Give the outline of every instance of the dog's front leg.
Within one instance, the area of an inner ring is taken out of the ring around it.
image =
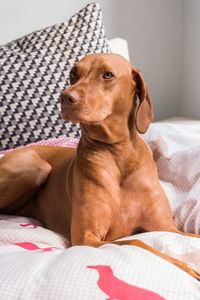
[[[72,208],[71,234],[71,241],[72,245],[88,245],[96,247],[100,246],[99,242],[104,241],[108,232],[110,227],[111,217],[111,212],[109,206],[104,203],[100,200],[91,201],[88,198],[88,201],[80,201],[77,203],[73,203]]]
[[[85,208],[87,212],[86,216],[81,214],[84,212],[79,209],[75,212],[75,210],[73,214],[71,228],[71,238],[72,246],[79,245],[86,246],[99,247],[105,244],[113,244],[121,246],[126,245],[136,246],[146,250],[164,259],[178,267],[189,274],[195,279],[200,280],[200,275],[194,270],[186,263],[179,260],[171,257],[154,249],[150,246],[146,244],[139,240],[114,241],[107,241],[106,236],[109,230],[109,226],[110,222],[109,218],[109,214],[102,213],[100,207],[96,212],[96,214],[92,213],[90,216],[91,209],[86,207]]]
[[[82,232],[82,234],[79,230],[79,234],[77,234],[78,228],[72,231],[78,236],[80,233],[81,235],[77,240],[82,241],[77,243],[76,244],[76,240],[73,241],[72,245],[78,245],[95,247],[99,247],[106,244],[113,244],[121,246],[124,245],[129,245],[139,247],[148,251],[164,259],[173,264],[181,269],[186,272],[194,278],[200,281],[200,274],[195,271],[191,266],[186,263],[182,261],[169,256],[154,249],[150,246],[146,244],[139,240],[135,240],[117,241],[106,241],[100,240],[98,235],[91,232],[87,230],[86,232]]]

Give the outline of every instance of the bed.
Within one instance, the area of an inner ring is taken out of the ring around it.
[[[57,233],[44,228],[36,219],[0,214],[0,300],[26,299],[49,300],[130,299],[164,299],[179,300],[188,299],[192,300],[200,299],[200,284],[189,275],[170,263],[140,248],[132,246],[120,246],[109,244],[96,248],[84,246],[70,247],[69,241]],[[80,136],[80,128],[70,123],[64,123],[59,117],[59,108],[55,100],[67,82],[70,68],[79,57],[91,52],[119,52],[128,59],[128,53],[126,41],[117,39],[107,42],[103,26],[101,10],[98,4],[92,3],[76,14],[68,21],[31,34],[0,47],[0,61],[3,66],[0,73],[2,85],[0,90],[2,119],[0,124],[1,136],[1,156],[14,148],[32,144],[50,145],[68,147],[76,147]],[[152,123],[148,131],[143,137],[152,149],[157,165],[160,182],[168,196],[173,214],[175,223],[180,230],[200,234],[200,203],[199,196],[200,178],[199,174],[200,156],[200,121],[188,120],[173,118],[162,122]],[[158,250],[188,263],[200,273],[200,239],[167,232],[151,232],[136,235],[125,239],[138,238]],[[62,56],[67,57],[67,64]]]

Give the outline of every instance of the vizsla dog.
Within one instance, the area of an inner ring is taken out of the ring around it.
[[[156,166],[150,149],[138,133],[145,133],[153,117],[152,104],[142,74],[121,56],[114,54],[91,54],[82,59],[71,71],[70,76],[71,86],[62,93],[60,98],[63,119],[81,123],[82,133],[77,149],[48,146],[32,146],[10,152],[0,159],[0,212],[34,217],[42,222],[45,227],[65,235],[70,240],[72,245],[87,245],[97,247],[107,243],[114,243],[120,245],[131,245],[141,247],[171,262],[199,280],[200,275],[187,264],[159,252],[139,240],[119,241],[115,240],[134,234],[139,231],[168,231],[183,234],[175,227],[169,203],[165,193],[159,183]]]

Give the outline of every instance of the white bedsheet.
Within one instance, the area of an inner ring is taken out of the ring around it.
[[[200,234],[200,125],[185,125],[165,123],[157,123],[151,125],[144,137],[152,149],[157,164],[158,172],[161,184],[166,192],[170,202],[176,224],[180,230],[193,233]]]
[[[14,217],[10,219],[6,216],[1,216],[0,229],[0,300],[28,299],[41,300],[66,300],[120,299],[162,299],[181,300],[185,299],[196,300],[200,298],[200,283],[183,271],[164,260],[138,247],[128,246],[105,245],[97,249],[84,246],[65,249],[65,240],[57,234],[34,224],[33,219]],[[172,233],[154,232],[141,234],[133,237],[143,241],[161,251],[186,261],[200,271],[200,239],[185,237]],[[103,266],[101,272],[101,283],[98,287],[99,272],[95,269],[88,268],[88,266]],[[107,298],[114,295],[120,298]],[[108,274],[111,268],[114,274]],[[138,287],[146,290],[138,289]]]

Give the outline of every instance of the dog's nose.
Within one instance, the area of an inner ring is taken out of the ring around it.
[[[64,91],[64,93],[63,91],[60,97],[61,104],[67,103],[68,102],[72,104],[77,103],[80,99],[79,93],[76,91],[67,91],[69,92]]]

